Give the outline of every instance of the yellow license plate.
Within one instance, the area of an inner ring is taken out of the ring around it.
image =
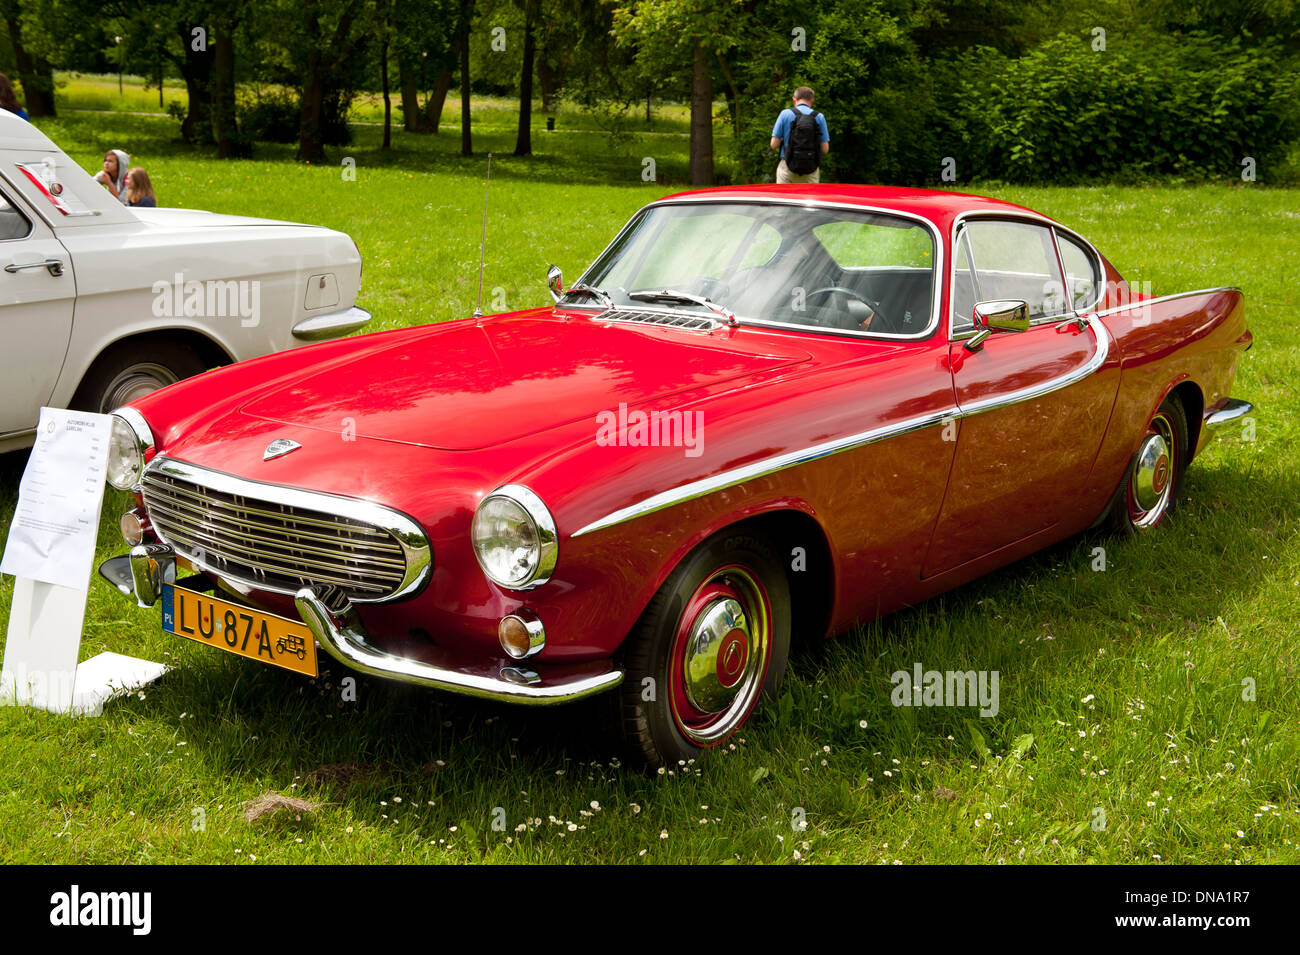
[[[166,583],[162,589],[162,630],[220,649],[314,677],[318,675],[315,640],[309,630],[302,623],[248,608]]]

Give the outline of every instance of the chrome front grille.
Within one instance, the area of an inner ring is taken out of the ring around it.
[[[417,524],[403,514],[366,501],[250,481],[169,459],[157,457],[145,471],[142,485],[143,501],[158,538],[201,569],[265,591],[292,594],[304,585],[339,593],[356,602],[376,602],[410,594],[424,582],[431,566],[427,540]]]

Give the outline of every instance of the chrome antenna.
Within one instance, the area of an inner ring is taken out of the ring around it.
[[[482,285],[485,250],[488,188],[490,184],[490,171],[492,155],[488,152],[487,159],[487,173],[485,183],[485,192],[482,221],[482,230],[480,248],[480,259],[478,283],[478,292],[476,306],[472,316],[476,318],[482,318]]]

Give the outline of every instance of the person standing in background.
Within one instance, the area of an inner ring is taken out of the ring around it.
[[[814,90],[802,85],[793,92],[793,107],[782,110],[773,128],[770,148],[781,152],[776,174],[776,183],[819,183],[821,157],[829,153],[829,133],[824,115],[813,109]]]

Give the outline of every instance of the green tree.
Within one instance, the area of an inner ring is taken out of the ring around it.
[[[743,36],[754,8],[742,0],[643,0],[619,6],[613,10],[613,34],[617,41],[634,48],[637,62],[645,74],[688,74],[690,78],[690,177],[692,185],[708,185],[714,182],[713,130],[714,69],[720,58],[737,45],[739,37]]]

